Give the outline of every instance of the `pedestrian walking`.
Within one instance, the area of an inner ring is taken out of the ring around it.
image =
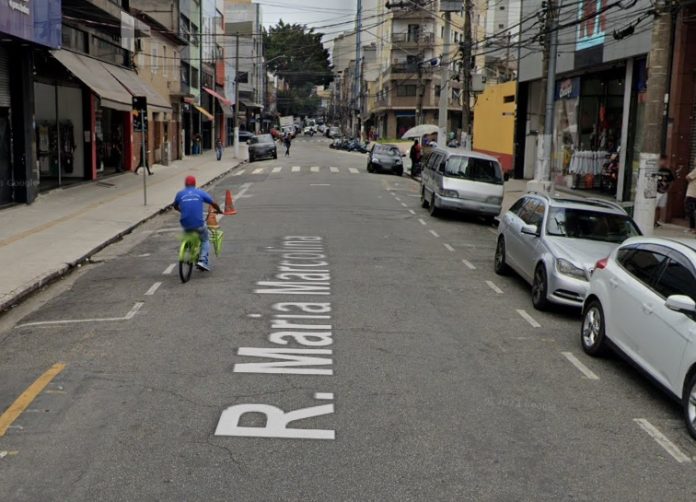
[[[696,233],[696,167],[690,172],[686,176],[688,183],[685,202],[685,211],[689,221],[689,230],[686,232],[692,233]]]
[[[220,161],[222,157],[223,150],[223,146],[221,140],[218,138],[216,141],[215,149],[217,161]]]
[[[418,139],[414,139],[414,142],[409,152],[409,156],[411,160],[411,176],[417,176],[420,172],[420,163],[422,155],[422,149],[419,143]]]
[[[286,149],[285,152],[285,156],[290,156],[291,139],[290,134],[286,134],[284,138],[284,144]]]
[[[202,139],[200,134],[196,133],[194,136],[193,141],[193,147],[192,151],[193,155],[197,155],[202,153],[201,142],[202,144]]]

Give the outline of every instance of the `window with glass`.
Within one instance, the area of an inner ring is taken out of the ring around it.
[[[497,162],[490,160],[464,156],[451,156],[448,161],[445,168],[445,175],[449,177],[460,178],[478,182],[498,184],[503,184],[503,179],[501,170]]]
[[[653,250],[640,248],[634,248],[628,253],[620,257],[619,262],[626,271],[648,287],[652,287],[657,274],[666,258],[664,255]]]
[[[630,237],[641,235],[635,224],[627,215],[618,214],[574,208],[551,207],[547,223],[547,235],[610,242],[620,243]]]
[[[678,257],[671,257],[668,260],[654,288],[660,295],[666,298],[673,295],[684,295],[689,297],[696,301],[696,279],[693,273],[692,268],[686,258]]]

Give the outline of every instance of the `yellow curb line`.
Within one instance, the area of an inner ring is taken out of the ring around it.
[[[32,383],[10,406],[0,417],[0,437],[3,437],[7,430],[11,425],[24,411],[43,390],[65,367],[65,363],[56,363]]]

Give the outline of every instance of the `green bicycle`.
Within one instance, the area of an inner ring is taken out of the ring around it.
[[[189,231],[182,234],[179,252],[179,275],[182,283],[188,282],[191,276],[193,268],[199,260],[202,243],[199,235],[197,231]],[[222,245],[224,232],[219,228],[213,227],[209,227],[209,238],[216,257],[219,256],[222,250]]]

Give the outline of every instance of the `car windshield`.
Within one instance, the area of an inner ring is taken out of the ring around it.
[[[620,243],[630,237],[641,235],[639,231],[631,219],[626,215],[608,213],[589,210],[572,208],[552,207],[549,211],[546,230],[548,235],[600,241]]]
[[[397,147],[392,146],[377,145],[375,148],[374,153],[379,154],[391,156],[400,156],[400,152]]]
[[[497,163],[491,160],[462,156],[453,156],[448,159],[445,169],[445,176],[465,179],[487,183],[498,184],[503,184],[503,180],[501,171]]]
[[[253,142],[256,143],[273,143],[273,139],[272,135],[268,134],[263,134],[265,135],[260,135],[255,137]]]

